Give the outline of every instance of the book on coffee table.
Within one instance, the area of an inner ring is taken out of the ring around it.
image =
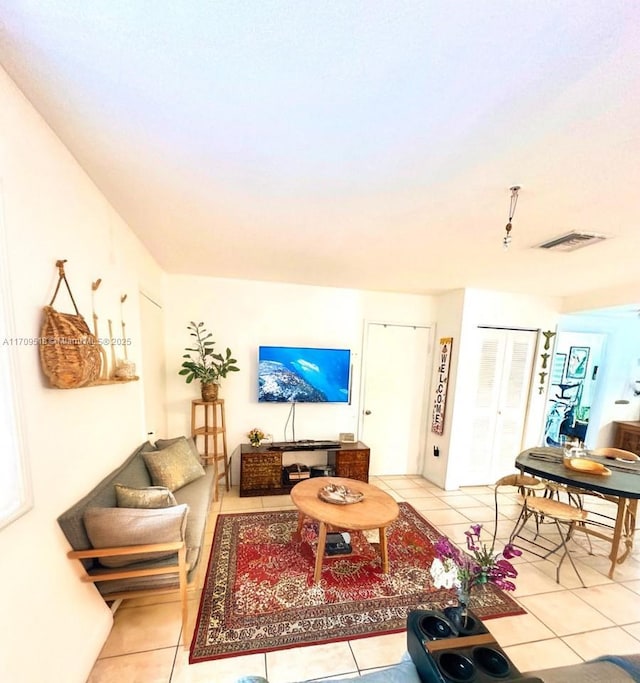
[[[325,554],[330,555],[335,555],[350,554],[352,551],[352,547],[349,541],[351,538],[346,535],[349,539],[348,541],[342,533],[336,533],[332,532],[327,534],[325,548]]]

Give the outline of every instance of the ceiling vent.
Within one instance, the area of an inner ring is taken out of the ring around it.
[[[607,239],[605,235],[593,233],[586,233],[573,231],[550,240],[539,245],[537,248],[551,250],[567,252],[574,251]]]

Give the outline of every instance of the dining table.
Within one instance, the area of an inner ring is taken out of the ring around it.
[[[536,447],[523,450],[516,458],[515,465],[521,471],[545,480],[565,485],[575,492],[593,493],[616,505],[616,516],[611,518],[611,523],[587,519],[585,523],[575,529],[611,543],[609,579],[613,577],[616,566],[626,560],[633,548],[637,509],[640,496],[640,461],[634,462],[606,458],[586,450],[581,458],[602,465],[607,471],[595,473],[603,468],[595,467],[593,473],[571,469],[571,462],[566,463],[563,448],[545,447]],[[595,516],[606,518],[602,513],[595,513]]]

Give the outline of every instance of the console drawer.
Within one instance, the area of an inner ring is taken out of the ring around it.
[[[242,491],[262,489],[277,488],[281,487],[282,483],[282,457],[281,453],[258,453],[254,454],[244,453],[241,456],[241,478],[240,487]]]
[[[359,448],[352,450],[342,450],[329,452],[328,457],[329,464],[334,466],[336,476],[341,477],[368,482],[370,451],[368,448]]]

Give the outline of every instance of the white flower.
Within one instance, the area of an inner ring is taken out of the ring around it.
[[[430,570],[431,575],[434,581],[435,587],[449,589],[460,586],[460,582],[458,578],[458,569],[451,559],[447,558],[443,561],[439,558],[435,558],[432,563]]]

